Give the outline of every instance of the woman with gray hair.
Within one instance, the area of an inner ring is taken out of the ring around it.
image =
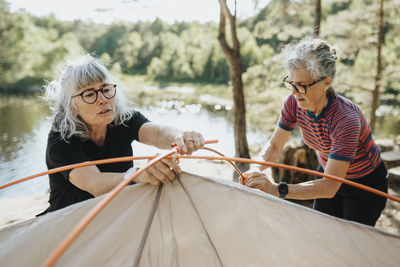
[[[172,143],[176,143],[185,155],[204,147],[204,139],[200,133],[189,131],[183,132],[171,127],[159,125],[151,122],[139,112],[128,106],[116,82],[105,67],[97,60],[90,55],[86,55],[68,63],[59,80],[52,81],[46,88],[48,95],[53,97],[57,101],[54,108],[53,125],[48,137],[46,156],[46,163],[49,169],[82,162],[108,158],[129,156],[133,155],[131,144],[134,140],[163,149],[170,149]],[[49,175],[50,183],[50,206],[44,213],[63,208],[69,205],[101,195],[110,191],[125,178],[126,174],[134,171],[132,162],[121,162],[110,164],[84,167]],[[172,181],[182,170],[173,159],[164,159],[136,178],[135,182],[149,183],[155,185]]]
[[[285,102],[283,106],[278,124],[262,155],[265,161],[277,161],[296,124],[300,127],[304,142],[310,147],[316,150],[320,166],[319,170],[327,174],[338,176],[387,192],[387,173],[386,168],[381,158],[380,150],[372,138],[371,130],[358,106],[349,100],[336,94],[331,85],[336,72],[336,53],[325,40],[309,37],[301,41],[294,47],[287,48],[285,67],[289,74],[282,81],[291,93]],[[259,189],[270,194],[284,198],[303,200],[314,199],[314,209],[341,218],[374,226],[386,204],[386,199],[368,192],[339,182],[324,178],[297,184],[276,183],[262,172],[265,167],[260,167],[260,171],[250,171],[246,186]]]

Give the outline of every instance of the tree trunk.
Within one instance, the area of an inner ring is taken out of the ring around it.
[[[315,151],[304,144],[288,143],[283,150],[279,159],[278,158],[278,163],[290,165],[311,170],[315,170],[318,168],[319,164]],[[300,172],[290,171],[285,169],[272,167],[271,169],[273,178],[277,183],[281,182],[286,182],[292,184],[296,184],[308,181],[314,180],[316,177],[312,175],[305,174]],[[311,208],[312,208],[313,204],[313,200],[288,200],[291,202]]]
[[[314,13],[314,31],[313,33],[315,37],[319,37],[320,33],[321,14],[321,0],[315,0]]]
[[[285,147],[278,161],[280,163],[303,168],[311,170],[315,170],[318,168],[319,164],[315,151],[303,143],[299,145],[295,143],[288,143]],[[276,182],[286,182],[292,184],[296,184],[316,179],[313,175],[310,175],[299,172],[291,171],[285,169],[272,167],[272,176]]]
[[[220,8],[220,19],[218,39],[225,56],[229,65],[233,90],[233,102],[234,124],[235,150],[235,157],[250,158],[246,134],[246,120],[245,116],[246,114],[244,94],[243,90],[242,71],[242,66],[239,41],[237,37],[236,26],[236,0],[235,3],[235,10],[234,15],[232,15],[226,3],[226,0],[219,0]],[[228,21],[230,26],[230,31],[232,43],[232,47],[230,47],[226,39],[226,21]],[[236,164],[241,171],[245,171],[249,168],[248,164],[236,163]],[[234,181],[238,180],[237,175],[234,175]]]
[[[376,111],[378,107],[379,103],[379,98],[381,83],[381,75],[382,71],[381,54],[382,45],[383,33],[383,21],[384,13],[383,4],[383,0],[380,0],[379,24],[378,38],[377,47],[377,73],[375,83],[375,88],[373,92],[372,104],[370,120],[370,126],[373,133],[375,129],[376,119]]]

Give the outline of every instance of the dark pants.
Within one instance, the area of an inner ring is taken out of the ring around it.
[[[369,192],[346,184],[342,184],[335,196],[330,199],[325,198],[319,199],[315,199],[313,208],[318,211],[337,217],[352,221],[355,221],[367,225],[374,226],[386,204],[386,198],[377,195]],[[361,178],[349,179],[350,180],[376,189],[387,193],[388,186],[387,179],[387,171],[385,165],[382,160],[382,162],[373,172]],[[323,172],[321,165],[317,171]]]

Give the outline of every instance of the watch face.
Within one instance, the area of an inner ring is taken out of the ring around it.
[[[278,187],[278,190],[279,194],[283,195],[287,195],[288,193],[288,186],[285,182],[281,182]]]

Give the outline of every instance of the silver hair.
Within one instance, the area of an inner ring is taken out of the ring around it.
[[[322,78],[329,77],[334,78],[336,71],[336,60],[337,58],[335,49],[329,45],[327,41],[309,36],[303,39],[293,47],[294,46],[288,46],[285,52],[286,56],[284,65],[287,70],[300,69],[304,69],[309,71],[312,77],[316,80]],[[327,96],[329,97],[335,94],[334,90],[331,86],[327,91]]]
[[[109,72],[106,67],[95,58],[88,54],[67,62],[66,66],[61,72],[60,78],[50,82],[44,87],[46,92],[46,98],[55,100],[55,104],[52,109],[53,113],[53,121],[52,130],[60,133],[61,137],[66,141],[74,135],[84,139],[89,139],[90,135],[90,130],[88,126],[78,115],[72,96],[76,94],[76,91],[83,88],[99,82],[109,83],[113,83],[117,84],[118,82]],[[111,124],[116,125],[120,124],[132,117],[133,111],[130,107],[121,90],[117,90],[115,97],[115,107],[116,115],[114,120]]]

